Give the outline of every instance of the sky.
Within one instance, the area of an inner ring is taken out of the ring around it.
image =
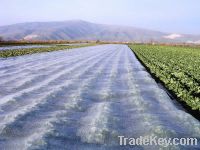
[[[200,34],[200,0],[0,0],[0,26],[12,24],[26,22],[45,21],[55,21],[78,20],[83,20],[96,23],[107,24],[119,25],[132,26],[142,28],[155,30],[172,33],[181,33],[196,34]]]

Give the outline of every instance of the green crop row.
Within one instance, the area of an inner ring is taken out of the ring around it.
[[[53,51],[62,50],[76,48],[89,46],[93,46],[96,44],[83,44],[81,45],[56,45],[48,47],[33,48],[29,48],[9,50],[0,51],[0,57],[6,58],[7,57],[11,57],[24,55],[36,53],[46,52],[50,52]]]
[[[183,101],[194,110],[200,110],[200,48],[188,47],[163,46],[155,45],[130,45],[130,47],[144,64],[148,67],[151,73],[153,74],[162,81],[169,90],[173,91],[179,99]]]

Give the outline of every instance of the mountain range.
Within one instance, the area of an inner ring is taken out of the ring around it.
[[[3,39],[8,40],[94,40],[106,41],[125,42],[150,42],[154,41],[159,42],[177,42],[196,43],[200,43],[200,35],[181,34],[173,33],[168,33],[157,31],[138,28],[128,26],[110,25],[98,24],[80,20],[69,20],[71,21],[53,22],[37,22],[21,23],[10,25],[4,26],[0,26],[0,35]]]

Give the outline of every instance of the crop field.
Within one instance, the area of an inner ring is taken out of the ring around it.
[[[28,149],[35,150],[61,150],[65,149],[74,150],[128,150],[132,149],[141,150],[146,149],[150,150],[163,149],[167,148],[162,145],[154,145],[150,147],[146,145],[132,146],[119,146],[119,136],[131,137],[136,138],[140,136],[154,136],[168,138],[194,137],[200,140],[200,122],[182,109],[177,103],[173,102],[165,91],[158,86],[127,45],[102,45],[78,48],[71,50],[54,51],[49,53],[39,53],[15,57],[1,58],[0,63],[0,150],[24,150]],[[197,145],[169,145],[167,149],[198,149],[200,145],[199,141]],[[139,55],[140,49],[145,49],[140,53],[146,55],[148,51],[144,51],[149,47],[144,47],[134,46]],[[160,48],[150,47],[155,54],[159,56]],[[182,57],[188,53],[183,50]],[[187,64],[188,65],[193,62],[194,58]],[[150,53],[147,57],[153,57]],[[185,67],[180,64],[175,65]],[[175,51],[179,51],[178,47]],[[194,57],[196,52],[194,49]],[[192,52],[187,54],[192,55]],[[161,63],[162,67],[165,64]]]
[[[200,48],[190,47],[183,47],[177,46],[179,47],[169,46],[163,46],[141,45],[133,45],[135,46],[130,46],[133,50],[147,67],[149,68],[151,72],[163,82],[169,90],[173,91],[177,96],[179,98],[183,101],[194,110],[200,110],[200,54]]]
[[[20,46],[12,46],[0,47],[0,57],[5,57],[3,58],[10,57],[19,56],[24,55],[37,53],[48,52],[59,50],[61,50],[75,48],[89,46],[93,46],[96,44],[92,43],[94,44],[69,44],[65,45],[59,44],[53,45],[55,44],[47,45],[36,45]]]
[[[0,51],[10,50],[21,49],[35,48],[41,48],[46,47],[50,47],[50,45],[23,45],[19,46],[0,46]]]

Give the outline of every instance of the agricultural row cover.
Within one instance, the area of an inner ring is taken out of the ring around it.
[[[23,49],[34,48],[39,48],[46,47],[50,47],[50,45],[24,45],[20,46],[2,46],[0,47],[0,51],[7,50],[19,49]]]
[[[82,45],[86,45],[89,43],[70,43],[68,44],[53,44],[39,45],[34,45],[36,44],[32,45],[26,45],[12,46],[0,46],[0,51],[10,50],[14,50],[19,49],[17,50],[23,49],[38,48],[50,47],[55,46],[60,46],[58,45],[63,46],[75,46]]]
[[[38,46],[36,45],[22,46],[16,47],[18,46],[10,46],[8,50],[7,48],[9,47],[0,47],[1,48],[5,50],[0,50],[0,58],[3,57],[3,58],[19,56],[31,54],[38,53],[46,52],[50,52],[60,50],[64,50],[74,48],[90,46],[94,46],[96,44],[94,43],[77,44],[79,43],[75,44],[55,44]]]
[[[110,150],[143,149],[159,149],[164,147],[156,145],[148,147],[144,145],[132,147],[126,146],[119,146],[119,140],[118,136],[132,137],[147,136],[167,137],[169,138],[194,137],[200,140],[200,123],[189,114],[184,111],[173,102],[171,100],[164,90],[160,89],[156,82],[152,79],[127,45],[101,45],[90,47],[78,48],[68,51],[66,50],[13,57],[0,60],[0,149],[18,150],[31,149],[51,149],[88,150],[103,149]],[[200,147],[200,143],[195,146],[172,145],[168,148],[175,149],[190,149]]]

